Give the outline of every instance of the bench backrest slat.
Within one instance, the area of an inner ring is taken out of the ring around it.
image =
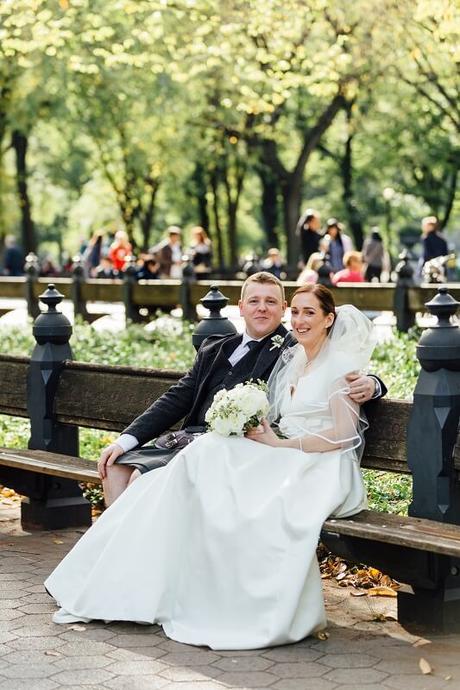
[[[67,362],[61,376],[56,399],[56,413],[59,421],[84,427],[119,432],[173,384],[179,380],[181,373],[172,371],[96,365],[77,362]],[[362,463],[363,467],[400,472],[409,472],[406,461],[406,431],[411,408],[411,402],[385,399],[371,406],[368,415],[370,427],[366,435],[366,446]],[[29,359],[0,355],[0,379],[3,384],[0,388],[0,413],[27,418],[26,397],[26,379]],[[455,450],[455,465],[460,472],[460,442]]]

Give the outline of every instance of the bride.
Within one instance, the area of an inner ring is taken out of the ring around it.
[[[369,320],[351,305],[335,308],[331,291],[319,284],[298,288],[291,302],[292,328],[298,344],[283,351],[269,381],[270,417],[244,437],[222,437],[213,432],[204,434],[178,454],[166,467],[141,475],[91,527],[45,582],[46,588],[62,608],[52,618],[57,624],[95,619],[131,621],[161,625],[167,636],[177,641],[219,649],[252,649],[295,642],[325,627],[326,621],[316,549],[322,524],[329,515],[347,516],[366,508],[365,492],[359,466],[365,421],[357,405],[348,398],[345,373],[366,368],[375,342]],[[277,421],[278,435],[272,430]]]

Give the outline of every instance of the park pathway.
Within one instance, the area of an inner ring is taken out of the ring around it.
[[[208,690],[268,688],[278,690],[427,690],[460,689],[460,635],[438,636],[427,639],[408,634],[394,621],[395,599],[351,596],[350,590],[325,580],[326,599],[330,624],[327,639],[309,638],[295,645],[262,650],[241,652],[217,652],[176,643],[167,639],[158,627],[121,623],[56,626],[50,620],[55,606],[43,589],[42,581],[79,537],[82,530],[27,533],[21,531],[18,520],[19,508],[16,499],[0,502],[0,690],[52,690],[56,689],[129,690]]]

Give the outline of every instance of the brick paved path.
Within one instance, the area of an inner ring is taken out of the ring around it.
[[[122,623],[57,626],[50,621],[55,606],[43,590],[42,581],[80,535],[76,530],[48,533],[24,534],[18,527],[16,506],[0,507],[0,690],[105,689],[134,690],[207,690],[269,688],[280,690],[378,690],[385,687],[400,690],[439,690],[446,688],[460,690],[460,636],[439,636],[429,641],[409,635],[394,621],[385,619],[394,616],[394,599],[351,597],[349,589],[326,582],[326,599],[330,623],[328,640],[310,638],[296,645],[246,652],[214,652],[206,648],[196,648],[169,641],[157,626],[140,626]],[[419,667],[420,657],[427,660],[433,669],[431,674],[423,675]]]

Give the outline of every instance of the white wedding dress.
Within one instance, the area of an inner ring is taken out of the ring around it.
[[[178,454],[167,467],[146,473],[136,480],[85,534],[44,583],[62,609],[54,615],[55,622],[97,619],[161,624],[167,636],[180,642],[220,649],[250,649],[295,642],[326,625],[320,574],[315,552],[322,524],[329,515],[351,515],[367,506],[357,455],[357,443],[340,444],[336,450],[318,453],[270,447],[245,438],[227,438],[208,432]],[[329,409],[326,420],[324,402],[331,400],[331,386],[337,391],[336,382],[350,370],[350,353],[336,353],[334,362],[318,357],[318,366],[307,366],[303,349],[297,345],[276,381],[284,381],[286,370],[296,377],[280,396],[281,429],[287,437],[309,432],[322,437],[334,416]]]

